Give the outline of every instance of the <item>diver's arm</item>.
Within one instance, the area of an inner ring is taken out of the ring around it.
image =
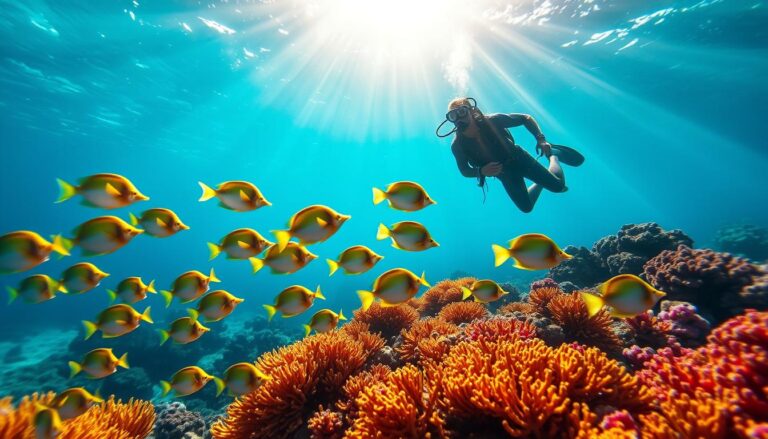
[[[475,168],[470,166],[466,156],[458,144],[459,143],[454,142],[451,148],[459,169],[462,175],[469,178],[476,178],[480,176],[480,168]]]
[[[539,142],[545,141],[545,137],[536,121],[531,115],[513,113],[511,114],[499,114],[494,117],[498,122],[501,127],[506,128],[515,127],[523,125],[537,140]]]

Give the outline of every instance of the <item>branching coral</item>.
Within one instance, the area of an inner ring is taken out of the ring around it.
[[[353,322],[361,322],[369,325],[369,331],[372,333],[378,333],[387,340],[399,334],[401,330],[408,327],[419,319],[419,313],[412,307],[407,305],[403,305],[388,307],[383,307],[379,302],[374,303],[366,310],[359,309],[354,312]]]
[[[343,392],[344,396],[336,404],[339,409],[349,417],[356,417],[359,408],[355,402],[360,393],[365,389],[373,386],[377,383],[382,381],[391,373],[391,368],[381,365],[374,365],[369,371],[365,371],[353,376],[348,379],[343,388]]]
[[[352,321],[342,326],[341,331],[347,334],[354,339],[362,343],[363,349],[366,352],[372,352],[380,350],[387,343],[380,335],[371,333],[369,330],[369,325],[361,321]]]
[[[633,330],[635,343],[641,347],[649,347],[653,349],[657,349],[668,345],[675,340],[669,335],[672,328],[671,323],[659,319],[649,310],[630,318],[626,318],[625,321]]]
[[[553,319],[564,331],[567,342],[575,341],[585,345],[595,346],[610,354],[619,353],[622,344],[620,338],[612,331],[612,319],[607,311],[603,310],[590,318],[585,303],[578,293],[556,295],[548,304],[547,308]]]
[[[463,299],[463,293],[460,287],[471,287],[476,279],[471,277],[466,277],[454,280],[444,280],[437,283],[427,290],[421,298],[421,306],[419,310],[422,316],[426,317],[431,316],[435,316],[439,312],[447,305],[454,302],[461,302]]]
[[[551,315],[548,306],[551,300],[563,294],[563,291],[558,288],[560,287],[548,286],[544,286],[542,287],[531,290],[528,297],[528,302],[535,307],[535,312],[538,312],[547,317],[551,317]]]
[[[320,403],[336,399],[348,377],[362,368],[370,353],[363,350],[363,344],[341,330],[330,333],[318,334],[304,339],[294,344],[266,354],[257,360],[257,367],[271,377],[259,389],[235,401],[227,408],[227,416],[212,426],[212,432],[217,439],[262,438],[285,437],[293,433],[305,423],[311,409],[315,408]]]
[[[308,428],[310,432],[310,439],[340,439],[343,437],[344,427],[342,416],[340,413],[325,409],[321,405],[316,413],[308,420]]]
[[[154,425],[155,417],[154,408],[151,403],[145,401],[131,400],[125,404],[120,401],[115,402],[114,398],[110,397],[107,401],[92,407],[85,413],[77,417],[64,421],[57,439],[100,439],[104,438],[127,439],[142,439],[149,435]],[[51,404],[56,395],[52,392],[43,395],[35,394],[31,396],[25,396],[14,410],[10,397],[0,400],[0,438],[22,438],[35,437],[35,430],[33,420],[38,404]]]
[[[464,338],[471,340],[477,340],[494,341],[502,339],[511,339],[516,338],[527,339],[536,337],[536,327],[530,322],[507,318],[496,317],[484,320],[479,320],[468,325],[464,330]]]
[[[459,332],[459,327],[451,323],[445,321],[439,318],[432,317],[417,321],[409,329],[402,331],[402,341],[401,345],[397,347],[397,351],[405,361],[414,361],[426,359],[439,360],[450,350],[451,342],[445,337]]]
[[[481,318],[488,316],[488,311],[483,304],[476,302],[457,302],[446,305],[438,314],[438,317],[446,321],[457,325],[463,323],[468,323]]]
[[[498,314],[503,314],[517,312],[528,314],[532,313],[537,311],[537,309],[533,304],[525,302],[511,302],[500,307],[497,311]]]

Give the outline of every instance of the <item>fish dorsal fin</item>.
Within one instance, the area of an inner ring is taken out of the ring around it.
[[[326,227],[328,224],[329,223],[321,218],[317,217],[316,220],[319,226],[322,227]]]
[[[251,202],[251,198],[245,191],[241,189],[239,192],[240,197],[243,202],[249,203]]]
[[[119,190],[114,187],[111,183],[106,183],[105,190],[109,195],[117,197],[121,196],[121,194]]]

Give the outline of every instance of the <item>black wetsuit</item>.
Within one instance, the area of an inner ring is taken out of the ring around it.
[[[526,188],[525,178],[553,192],[562,192],[565,187],[564,179],[542,165],[526,151],[516,144],[507,128],[524,125],[534,136],[543,138],[540,129],[532,117],[522,114],[493,114],[485,116],[487,121],[493,125],[498,136],[485,129],[478,129],[478,136],[484,140],[479,143],[478,138],[465,136],[461,132],[457,132],[451,147],[461,173],[466,177],[482,178],[480,168],[491,162],[502,162],[502,172],[496,176],[502,183],[512,201],[524,212],[531,212],[538,196],[539,188],[533,196],[530,189]]]

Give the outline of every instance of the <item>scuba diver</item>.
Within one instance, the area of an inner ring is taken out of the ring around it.
[[[436,134],[442,138],[455,133],[451,148],[462,176],[478,179],[478,185],[483,188],[485,193],[486,177],[497,177],[502,183],[508,195],[519,209],[526,213],[531,212],[543,188],[553,192],[567,192],[564,174],[560,162],[572,166],[580,166],[585,158],[571,147],[549,144],[534,118],[525,114],[494,114],[484,115],[478,108],[475,99],[466,97],[453,99],[449,105],[445,120],[437,127]],[[540,156],[543,155],[550,161],[547,169],[516,143],[507,128],[524,125],[537,141],[536,149]],[[440,128],[449,121],[455,125],[454,129],[444,135],[439,133]],[[526,188],[525,178],[534,182]]]

